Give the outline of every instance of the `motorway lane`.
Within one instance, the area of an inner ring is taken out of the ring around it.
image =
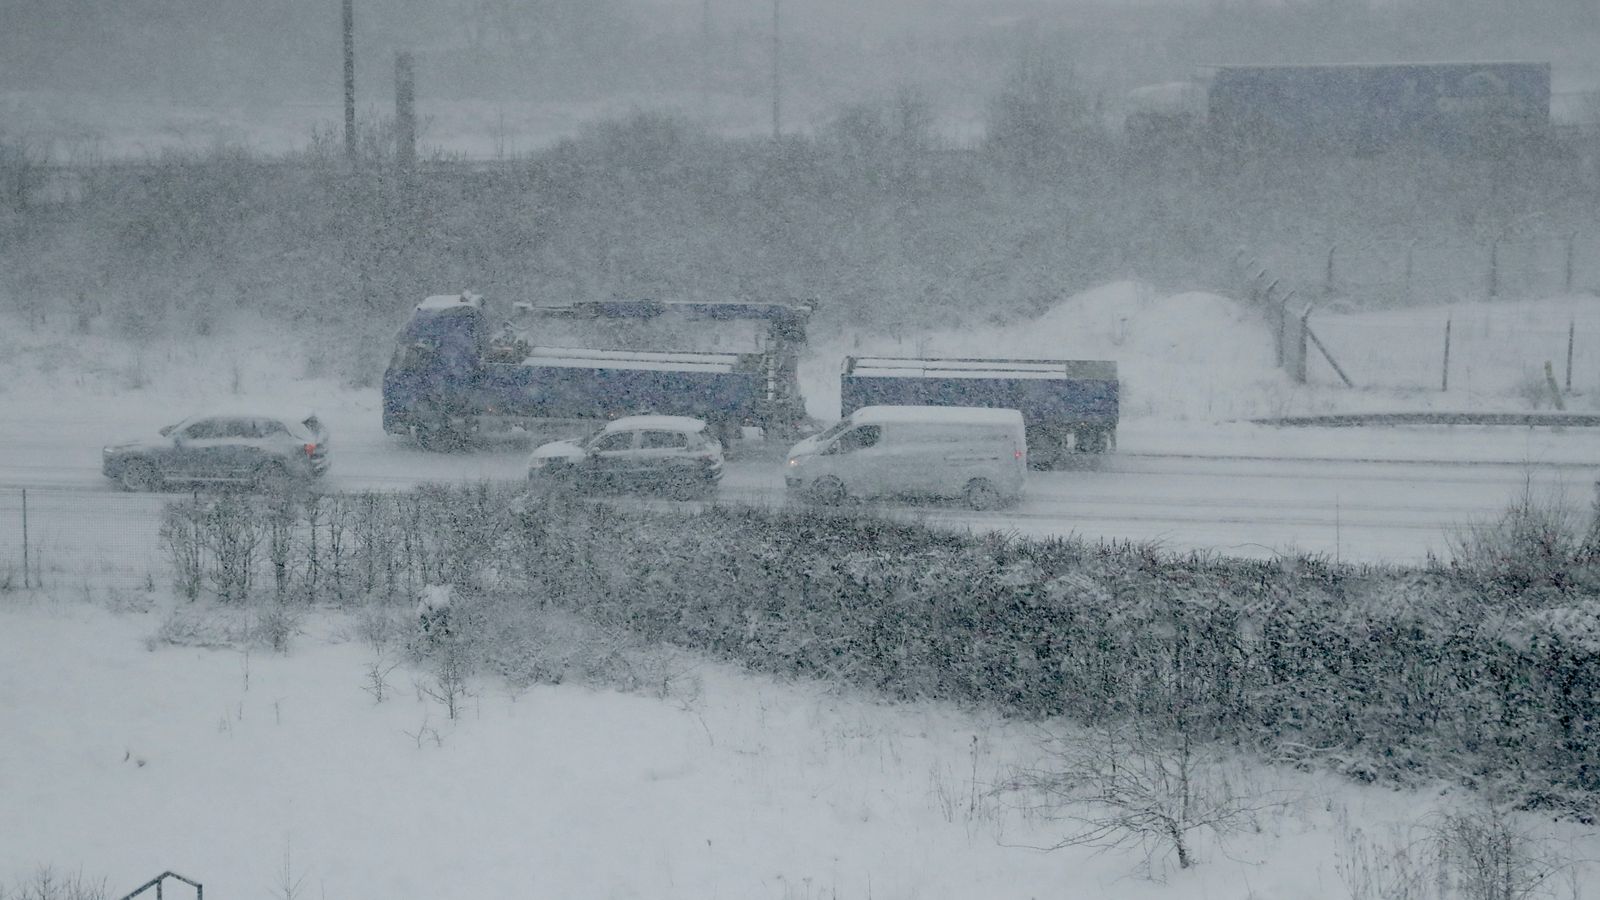
[[[1030,473],[1025,500],[1014,509],[976,514],[951,504],[874,504],[879,511],[955,527],[1031,536],[1072,535],[1093,539],[1152,541],[1174,550],[1204,550],[1251,557],[1306,551],[1344,560],[1413,561],[1447,553],[1452,532],[1491,519],[1527,490],[1541,500],[1563,502],[1586,513],[1594,478],[1593,467],[1568,460],[1388,460],[1368,458],[1249,458],[1244,454],[1209,456],[1192,453],[1123,451],[1070,471]],[[402,489],[422,482],[521,481],[526,448],[504,444],[457,454],[430,453],[380,433],[356,433],[336,444],[335,466],[323,483],[329,489]],[[34,438],[25,452],[15,442],[0,463],[0,489],[31,487],[36,508],[52,494],[75,493],[75,508],[98,504],[136,532],[152,533],[157,512],[151,498],[136,498],[119,492],[99,474],[95,457]],[[769,454],[730,461],[721,494],[723,501],[772,505],[785,503],[780,459]],[[16,503],[0,499],[0,523],[11,520],[4,509]]]
[[[1189,423],[1135,419],[1119,428],[1119,451],[1075,471],[1030,473],[1026,499],[1015,509],[977,514],[950,505],[877,507],[892,513],[960,527],[1017,533],[1160,542],[1173,550],[1204,549],[1247,556],[1300,551],[1347,559],[1408,561],[1447,550],[1449,529],[1493,518],[1528,485],[1538,497],[1563,497],[1575,506],[1587,507],[1600,454],[1600,429],[1430,428],[1274,428],[1238,423]],[[42,517],[47,493],[80,495],[81,500],[62,500],[61,522],[81,522],[81,527],[57,527],[55,536],[64,543],[100,528],[107,546],[155,529],[155,505],[118,492],[99,472],[99,447],[108,441],[149,431],[194,410],[200,403],[136,394],[73,398],[59,402],[10,396],[0,431],[0,553],[4,553],[17,524],[14,488],[27,487]],[[524,478],[526,447],[507,443],[457,455],[427,452],[381,431],[376,391],[265,400],[274,409],[292,402],[317,410],[330,428],[333,466],[324,483],[328,489],[401,489],[421,482],[518,481]],[[729,462],[721,497],[728,502],[783,504],[782,467],[775,448],[764,455]],[[225,397],[203,404],[208,408],[253,407],[257,399]]]

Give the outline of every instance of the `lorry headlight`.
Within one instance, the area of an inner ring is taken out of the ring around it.
[[[800,464],[798,458],[790,458],[788,461],[788,465],[791,467],[796,467]]]

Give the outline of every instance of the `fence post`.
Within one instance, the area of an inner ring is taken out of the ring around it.
[[[1488,276],[1488,300],[1496,300],[1499,292],[1498,265],[1498,253],[1499,239],[1497,238],[1491,244],[1491,251]]]
[[[1565,389],[1567,393],[1571,393],[1572,387],[1572,377],[1575,335],[1575,319],[1569,321],[1565,376]]]
[[[1405,264],[1404,281],[1404,291],[1405,295],[1408,299],[1412,297],[1413,293],[1414,257],[1415,239],[1407,244]]]
[[[1574,268],[1575,233],[1569,233],[1566,242],[1564,292],[1570,294],[1573,288]]]
[[[1444,342],[1441,391],[1448,392],[1448,370],[1450,353],[1452,320],[1447,318],[1444,334]]]
[[[1558,411],[1565,411],[1565,407],[1561,392],[1557,386],[1553,371],[1552,363],[1547,359],[1544,364],[1544,372],[1546,381],[1551,393],[1551,396]]]
[[[23,561],[24,589],[31,588],[29,571],[30,561],[29,534],[28,519],[27,491],[24,487],[21,491]]]
[[[1332,296],[1334,292],[1335,280],[1335,260],[1336,245],[1330,245],[1327,259],[1324,290],[1325,296]]]

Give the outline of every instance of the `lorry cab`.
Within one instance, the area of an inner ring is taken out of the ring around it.
[[[786,463],[786,486],[792,495],[831,505],[852,497],[946,498],[963,500],[975,509],[988,509],[1017,502],[1022,494],[1027,464],[1027,446],[1022,413],[1013,409],[935,406],[870,406],[859,408],[829,429],[792,446]]]

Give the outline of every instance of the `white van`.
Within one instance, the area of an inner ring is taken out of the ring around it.
[[[978,510],[1016,502],[1021,496],[1028,459],[1022,415],[1015,409],[927,406],[866,406],[858,409],[828,430],[797,443],[787,455],[786,484],[790,494],[825,503],[839,503],[847,497],[931,497],[960,498]]]

